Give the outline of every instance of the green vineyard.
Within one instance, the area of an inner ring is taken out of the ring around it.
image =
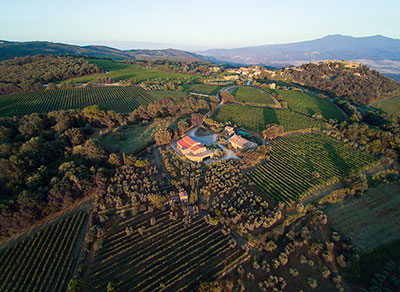
[[[105,291],[107,286],[111,282],[116,291],[189,291],[197,287],[200,281],[210,278],[222,273],[236,264],[247,255],[243,250],[237,247],[232,247],[232,241],[229,236],[223,235],[219,229],[209,225],[199,216],[193,216],[189,225],[185,226],[181,218],[174,220],[169,219],[169,212],[163,212],[143,214],[121,222],[111,235],[105,238],[102,247],[98,252],[95,263],[89,269],[89,274],[85,284],[85,291]],[[134,231],[129,235],[125,232],[126,227],[132,227]],[[150,225],[150,218],[156,219],[156,224]],[[142,235],[138,231],[139,227],[144,229]]]
[[[322,122],[296,112],[284,109],[276,109],[265,107],[248,106],[236,104],[226,104],[215,111],[211,118],[218,122],[222,122],[224,123],[229,121],[235,125],[257,131],[262,131],[269,124],[280,124],[286,132],[295,131],[313,128],[319,128],[324,125]]]
[[[326,186],[330,185],[338,181],[342,177],[349,175],[351,170],[365,170],[378,160],[356,148],[322,134],[308,134],[306,135],[297,135],[276,140],[272,144],[272,150],[269,161],[256,168],[248,173],[247,177],[265,194],[276,201],[282,202],[289,206]]]
[[[0,252],[0,291],[4,292],[9,291],[65,291],[73,272],[74,266],[79,258],[79,248],[76,243],[86,217],[86,213],[82,212],[67,217],[58,223],[54,224],[26,239],[20,242],[15,244]],[[78,248],[78,256],[73,256],[74,251]]]
[[[108,110],[113,110],[117,112],[124,113],[130,112],[142,105],[146,106],[154,100],[149,94],[139,87],[99,87],[97,88],[61,89],[32,92],[10,95],[0,96],[0,116],[20,116],[33,113],[45,113],[58,110],[79,109],[96,104],[102,106]]]
[[[309,115],[321,114],[325,120],[334,119],[338,121],[344,120],[345,118],[342,112],[333,104],[327,100],[326,100],[311,96],[302,92],[290,90],[278,90],[277,93],[282,96],[283,100],[288,103],[288,107],[298,112]]]
[[[232,94],[234,95],[235,101],[251,104],[268,105],[274,105],[274,101],[272,97],[266,92],[260,90],[260,89],[249,86],[240,86],[233,90]]]

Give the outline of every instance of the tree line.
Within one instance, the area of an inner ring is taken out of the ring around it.
[[[324,91],[333,93],[337,96],[344,97],[356,102],[363,103],[368,105],[399,94],[400,92],[400,86],[393,80],[381,75],[378,71],[369,69],[365,64],[355,68],[346,68],[344,64],[340,62],[332,62],[330,63],[318,63],[320,64],[310,63],[304,64],[300,66],[300,70],[289,69],[282,71],[283,76],[290,81],[298,82],[305,85]]]
[[[96,64],[89,63],[86,59],[69,56],[37,55],[38,56],[17,57],[13,59],[0,62],[0,95],[5,94],[19,93],[21,92],[37,90],[42,90],[44,84],[92,74],[103,72]]]

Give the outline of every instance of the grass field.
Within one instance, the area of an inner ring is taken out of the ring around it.
[[[235,101],[251,104],[268,105],[273,105],[275,104],[273,99],[272,98],[269,94],[258,89],[250,86],[240,86],[233,90],[232,94],[234,95]]]
[[[338,121],[343,121],[345,118],[342,112],[330,102],[319,98],[308,95],[302,92],[289,90],[277,90],[277,93],[282,96],[284,100],[288,103],[288,107],[298,112],[310,115],[321,114],[325,120],[334,119]]]
[[[381,185],[374,189],[370,190],[360,198],[352,198],[339,204],[328,206],[325,211],[334,226],[343,233],[351,237],[354,243],[361,248],[365,250],[400,239],[400,182],[393,182],[393,183]]]
[[[223,235],[219,229],[208,224],[198,215],[191,217],[191,223],[186,228],[181,217],[176,220],[169,219],[169,211],[142,214],[126,220],[113,227],[113,231],[104,239],[102,248],[98,252],[94,264],[89,267],[88,277],[85,282],[85,291],[105,291],[109,281],[115,284],[115,291],[195,291],[200,281],[210,279],[217,274],[221,273],[246,255],[242,248],[230,248],[230,237]],[[130,225],[134,231],[132,235],[127,235],[125,230]],[[144,227],[143,236],[137,231],[139,227]],[[154,225],[149,224],[152,217],[157,221]]]
[[[163,79],[164,80],[187,79],[189,80],[197,78],[196,76],[185,74],[169,72],[152,68],[146,68],[140,65],[136,64],[127,64],[115,61],[109,60],[104,60],[90,59],[89,62],[97,64],[101,68],[109,73],[101,73],[72,79],[70,79],[76,83],[85,83],[91,81],[96,81],[100,78],[104,78],[106,77],[110,78],[114,81],[126,80],[133,79],[137,82],[155,79],[159,80]]]
[[[74,266],[79,258],[80,247],[77,244],[78,238],[84,224],[86,216],[85,212],[81,212],[69,216],[57,223],[52,225],[28,238],[0,252],[0,291],[65,291],[68,283],[71,277]]]
[[[152,122],[147,124],[129,126],[125,129],[120,129],[117,133],[109,132],[103,135],[97,137],[97,139],[102,146],[106,149],[113,152],[123,152],[127,154],[136,152],[142,149],[148,145],[154,142],[154,136],[158,129],[165,127],[173,123],[175,119],[171,117],[166,117],[162,119],[156,119]]]
[[[269,124],[278,124],[283,126],[285,132],[294,131],[312,128],[318,128],[324,125],[322,122],[292,111],[283,109],[276,109],[265,107],[257,107],[234,104],[228,104],[221,107],[210,117],[218,122],[225,122],[229,121],[235,125],[256,131],[261,131]]]
[[[18,94],[0,96],[0,116],[20,116],[33,113],[45,113],[56,110],[81,109],[87,106],[96,104],[104,107],[108,110],[112,110],[123,113],[131,112],[142,104],[146,106],[154,99],[145,91],[138,87],[99,87],[97,88],[89,88],[48,90]]]
[[[247,176],[263,193],[274,200],[283,202],[289,206],[326,186],[330,185],[338,181],[340,178],[349,174],[351,170],[364,170],[374,163],[376,159],[366,153],[347,145],[342,142],[321,134],[304,134],[285,137],[272,142],[272,151],[270,155],[270,160],[248,173]]]
[[[391,98],[381,102],[379,104],[372,106],[378,109],[380,109],[386,112],[395,116],[399,116],[400,114],[400,96],[396,96],[396,97]]]
[[[152,96],[155,100],[160,101],[164,99],[165,98],[171,98],[177,100],[182,100],[186,98],[187,97],[187,93],[182,91],[178,91],[168,90],[164,91],[160,90],[162,91],[148,91],[148,94]]]
[[[193,84],[195,85],[191,85],[186,89],[185,90],[189,92],[194,92],[202,94],[212,95],[216,95],[223,87],[224,86],[220,86],[205,84]]]

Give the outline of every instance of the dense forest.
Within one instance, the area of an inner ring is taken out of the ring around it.
[[[282,72],[284,77],[291,81],[298,82],[311,87],[324,91],[331,92],[338,96],[347,98],[355,102],[359,102],[369,105],[396,95],[400,94],[400,86],[395,81],[381,75],[378,71],[369,69],[367,66],[363,65],[350,67],[346,67],[346,63],[342,62],[326,62],[318,64],[310,63],[304,64],[297,69],[289,68]]]
[[[58,81],[65,80],[70,78],[83,76],[103,72],[96,64],[89,63],[86,59],[69,56],[52,56],[38,55],[36,56],[32,56],[16,58],[0,62],[0,94],[7,94],[16,93],[34,90],[39,90],[43,89],[43,84]]]
[[[44,218],[57,212],[72,207],[74,203],[100,194],[105,189],[108,179],[115,170],[115,164],[120,165],[121,157],[114,153],[109,153],[101,147],[95,138],[94,129],[111,129],[130,124],[147,123],[154,118],[170,116],[177,117],[192,114],[192,123],[196,122],[196,112],[204,112],[209,111],[209,104],[203,100],[189,98],[183,101],[175,101],[166,98],[160,103],[156,102],[148,105],[148,107],[141,106],[128,115],[124,115],[103,109],[98,106],[90,106],[82,110],[75,110],[51,112],[47,114],[33,114],[22,117],[1,118],[0,124],[0,240],[8,237],[25,229]],[[128,165],[135,165],[136,158],[126,156],[123,160]],[[179,122],[177,131],[186,131],[190,124]],[[169,133],[174,137],[180,133]]]

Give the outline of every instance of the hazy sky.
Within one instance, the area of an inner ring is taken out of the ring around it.
[[[66,0],[62,1],[52,0],[2,0],[0,15],[0,39],[21,41],[32,40],[41,40],[81,44],[105,44],[125,49],[137,47],[172,47],[185,49],[226,48],[291,42],[315,39],[330,34],[340,34],[356,36],[367,36],[379,34],[394,38],[400,38],[400,0],[271,0],[245,0],[241,1],[231,0],[152,0],[148,1],[122,0]]]

